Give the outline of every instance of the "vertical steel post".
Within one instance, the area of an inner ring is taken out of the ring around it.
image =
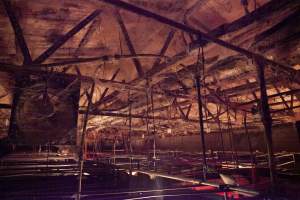
[[[128,110],[129,114],[129,136],[128,134],[129,140],[129,151],[131,155],[132,153],[132,145],[131,141],[132,127],[132,115],[131,117],[132,111],[132,102],[130,98],[130,90],[128,94],[129,108],[129,112]]]
[[[275,186],[276,180],[275,164],[274,159],[272,141],[272,120],[269,107],[268,100],[266,85],[265,76],[265,70],[264,72],[265,63],[258,59],[256,59],[256,65],[258,80],[260,88],[260,94],[261,102],[260,100],[261,107],[260,112],[261,110],[261,116],[264,127],[264,134],[268,155],[268,163],[270,175],[270,179],[272,187]]]
[[[151,103],[152,115],[153,131],[153,158],[155,161],[156,157],[156,143],[155,134],[156,130],[155,127],[155,123],[154,108],[153,93],[153,88],[151,88]]]
[[[221,123],[219,115],[218,116],[217,120],[218,124],[218,128],[220,133],[221,146],[222,150],[221,148],[222,152],[222,157],[221,161],[223,162],[225,160],[227,162],[225,158],[225,151],[224,146],[223,131],[221,125]]]
[[[147,78],[146,85],[146,92],[145,90],[146,94],[146,103],[147,107],[146,112],[146,124],[147,134],[149,137],[149,98],[148,94],[149,90],[149,82]]]
[[[132,102],[130,98],[130,90],[128,93],[129,111],[128,109],[129,114],[128,112],[129,116],[129,135],[128,133],[129,146],[130,162],[130,173],[132,176],[132,145],[131,140],[132,124],[132,115],[131,117],[132,109]]]
[[[86,112],[85,111],[83,127],[82,131],[80,148],[79,157],[79,166],[80,170],[79,175],[79,180],[78,187],[77,200],[80,200],[82,188],[82,177],[83,173],[84,157],[84,151],[85,137],[87,125],[89,112],[92,105],[92,100],[95,86],[95,82],[93,82],[91,89],[91,91],[89,97],[88,97],[89,99]]]
[[[201,92],[200,77],[200,73],[196,73],[195,78],[197,92],[198,108],[199,118],[200,132],[202,148],[203,164],[203,179],[205,182],[206,178],[207,169],[206,154],[206,149],[205,142],[204,129],[203,114],[202,110],[203,106],[201,96]],[[198,68],[198,72],[200,71]]]
[[[247,115],[245,112],[244,119],[244,125],[246,136],[247,136],[248,146],[251,158],[251,162],[254,167],[255,159],[254,161],[253,149],[250,137],[248,130],[247,123]]]
[[[117,139],[115,135],[114,139],[113,148],[113,165],[117,164],[116,163],[116,141]]]
[[[232,127],[231,119],[229,115],[229,109],[227,106],[227,112],[228,124],[229,136],[229,140],[231,148],[232,161],[236,162],[235,163],[235,167],[238,168],[238,156],[236,148],[234,142]]]
[[[244,124],[245,132],[247,137],[249,152],[250,152],[251,162],[252,167],[251,170],[251,174],[252,184],[255,184],[256,182],[257,177],[256,168],[256,162],[255,158],[256,159],[254,154],[253,153],[253,149],[251,141],[249,131],[248,133],[247,120],[247,115],[245,112],[244,117]]]

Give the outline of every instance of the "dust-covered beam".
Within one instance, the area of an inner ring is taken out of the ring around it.
[[[22,29],[16,16],[12,6],[10,0],[2,0],[4,7],[9,18],[10,22],[12,26],[19,46],[22,52],[23,57],[24,59],[23,63],[26,64],[28,64],[32,62],[32,59],[26,42],[24,36]]]
[[[65,35],[60,38],[45,51],[32,62],[35,64],[43,63],[47,58],[48,58],[58,49],[63,45],[72,37],[81,30],[94,19],[102,12],[99,10],[95,10],[95,11],[85,18],[74,27],[65,34]]]
[[[133,44],[131,40],[127,29],[123,21],[122,17],[118,11],[115,12],[116,18],[119,24],[125,39],[126,43],[131,54],[136,55],[136,52],[134,48]],[[137,72],[139,76],[139,77],[143,77],[144,74],[141,63],[140,62],[137,58],[134,58],[132,59],[136,68]]]
[[[269,65],[276,70],[279,70],[287,74],[291,77],[293,77],[295,81],[300,82],[300,78],[296,72],[291,66],[285,65],[269,59],[257,53],[252,52],[246,49],[232,44],[223,40],[216,38],[216,37],[191,27],[185,25],[181,23],[160,15],[147,10],[125,2],[118,0],[102,0],[102,1],[115,6],[137,14],[145,17],[150,18],[159,22],[189,33],[195,34],[203,40],[215,43],[226,48],[242,54],[246,56],[251,59],[254,59],[262,61]]]

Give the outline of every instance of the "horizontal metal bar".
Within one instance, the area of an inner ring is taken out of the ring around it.
[[[218,184],[209,182],[203,182],[199,180],[195,179],[188,178],[177,176],[165,174],[153,172],[148,171],[134,170],[135,173],[145,174],[153,178],[158,177],[170,179],[184,182],[188,182],[197,185],[203,185],[210,186],[218,188],[222,185]],[[246,195],[255,196],[259,195],[259,192],[252,190],[247,189],[238,187],[229,186],[228,188],[233,191],[241,192]]]
[[[294,163],[296,162],[294,161],[288,161],[290,162],[286,162],[281,164],[277,164],[276,167],[280,167]]]

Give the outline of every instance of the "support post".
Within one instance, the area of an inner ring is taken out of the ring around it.
[[[261,106],[260,108],[261,116],[264,127],[264,133],[265,141],[267,149],[268,157],[268,164],[270,175],[270,179],[272,187],[274,186],[276,182],[275,165],[273,152],[272,139],[272,119],[270,114],[270,110],[268,102],[268,98],[267,94],[265,78],[265,71],[264,73],[266,63],[259,59],[256,59],[256,67],[259,85],[260,87],[260,96],[261,100],[260,102]]]
[[[254,167],[255,161],[254,155],[253,153],[253,149],[250,137],[248,130],[247,123],[247,115],[245,112],[244,117],[244,125],[245,131],[247,138],[249,151],[251,156],[251,162]]]
[[[206,159],[206,148],[205,144],[204,127],[203,116],[202,107],[203,107],[202,103],[201,94],[200,77],[200,73],[197,73],[195,77],[197,93],[198,106],[199,118],[200,132],[202,148],[203,164],[203,180],[206,181],[207,164]]]
[[[132,145],[131,141],[132,127],[132,115],[131,117],[132,111],[132,103],[133,103],[130,97],[130,90],[128,94],[129,108],[129,135],[128,133],[129,141],[129,150],[131,155],[132,153]]]
[[[252,184],[255,184],[256,182],[257,177],[256,168],[255,157],[253,153],[253,149],[250,137],[248,130],[247,123],[247,115],[245,112],[244,117],[244,124],[245,132],[247,136],[248,146],[250,154],[252,167],[251,170],[251,174]]]
[[[225,153],[224,144],[223,131],[221,125],[220,117],[221,116],[217,115],[218,129],[220,133],[221,146],[222,150],[221,148],[222,152],[222,158],[221,162],[222,160],[221,164],[224,160],[227,162],[225,158]]]
[[[233,162],[235,162],[235,168],[238,168],[238,156],[237,151],[235,147],[232,128],[231,118],[229,113],[229,109],[227,106],[227,111],[228,127],[228,133],[231,150],[232,163]]]
[[[84,157],[84,151],[85,137],[87,125],[89,112],[92,104],[92,100],[95,86],[95,82],[93,82],[91,89],[91,91],[89,97],[90,97],[88,102],[87,109],[84,116],[83,128],[82,131],[80,148],[79,157],[79,166],[80,170],[79,175],[79,180],[78,187],[77,200],[81,200],[80,199],[82,188],[82,177],[83,173]]]
[[[156,160],[156,144],[155,131],[156,133],[155,123],[154,108],[153,92],[153,88],[151,88],[151,105],[152,115],[153,131],[153,154],[154,164]]]

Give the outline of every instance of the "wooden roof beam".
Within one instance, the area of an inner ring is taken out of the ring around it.
[[[109,89],[110,88],[105,88],[105,89],[101,96],[99,100],[93,104],[93,108],[96,108],[101,105],[101,104]],[[110,80],[114,81],[118,74],[119,74],[120,70],[120,68],[118,68],[114,73],[111,78]]]
[[[295,1],[291,0],[282,1],[276,0],[275,3],[272,1],[265,4],[249,14],[242,17],[228,24],[224,24],[209,32],[209,34],[218,37],[225,35],[229,33],[237,31],[244,27],[245,27],[259,20],[267,18],[270,14],[281,10],[295,4]],[[187,57],[190,53],[183,51],[174,56],[170,59],[155,66],[153,66],[150,70],[145,73],[145,77],[152,77],[158,73],[162,70],[167,68],[173,65]],[[199,48],[199,41],[194,41],[188,44],[190,50],[194,50]],[[143,79],[139,78],[132,81],[131,83],[137,83]],[[208,41],[204,41],[204,45],[208,43]]]
[[[204,33],[201,31],[178,22],[163,16],[157,14],[145,9],[136,6],[119,0],[100,0],[104,2],[126,10],[131,12],[145,17],[150,18],[159,22],[170,26],[186,32],[194,34],[198,36],[203,40],[215,43],[228,49],[235,51],[244,55],[251,59],[259,60],[271,66],[274,70],[279,70],[287,74],[291,77],[293,77],[296,82],[300,83],[300,78],[296,70],[294,70],[291,66],[285,65],[269,59],[257,53],[250,51],[246,49],[232,44],[223,40],[219,39],[214,36],[210,34]]]
[[[58,49],[62,46],[72,37],[81,30],[88,24],[98,16],[101,12],[100,10],[95,10],[95,11],[85,18],[74,27],[70,30],[63,36],[60,38],[46,50],[32,62],[35,64],[39,64],[42,63],[48,58]]]
[[[282,92],[271,95],[268,96],[268,99],[275,97],[277,97],[281,95],[283,96],[284,95],[288,95],[300,93],[300,89],[294,89],[296,90],[291,90],[284,92]],[[258,100],[253,100],[251,101],[245,102],[240,104],[239,106],[243,106],[255,103],[256,102],[258,102]]]
[[[163,56],[163,54],[164,56],[169,46],[170,45],[173,38],[175,34],[176,30],[172,29],[168,34],[168,35],[163,45],[163,46],[160,51],[159,55]],[[152,68],[155,67],[155,66],[160,64],[161,60],[160,58],[157,58],[154,62],[152,66]]]
[[[136,55],[136,52],[134,48],[133,44],[131,40],[127,29],[123,21],[122,17],[118,11],[116,11],[115,14],[117,20],[121,29],[126,42],[127,46],[129,50],[132,55]],[[144,75],[144,74],[141,63],[140,63],[139,59],[135,58],[132,59],[136,68],[137,74],[138,72],[139,77],[143,77]]]
[[[290,114],[294,114],[293,113],[292,109],[291,109],[283,96],[284,95],[279,94],[281,93],[277,86],[274,84],[273,83],[274,88],[281,99],[283,103],[287,109],[290,109],[289,113],[290,111]]]
[[[22,29],[14,12],[11,4],[10,0],[2,0],[2,2],[3,4],[10,21],[11,25],[13,29],[19,46],[22,52],[23,58],[24,58],[23,63],[26,64],[30,64],[32,61],[32,59],[26,42],[24,36]]]

